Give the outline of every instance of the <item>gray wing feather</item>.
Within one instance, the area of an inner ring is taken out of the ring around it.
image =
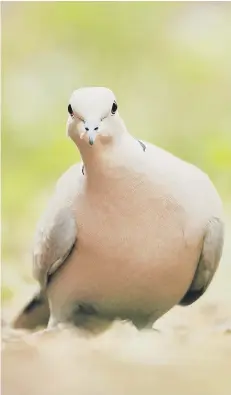
[[[57,184],[56,191],[39,223],[36,230],[33,255],[33,274],[36,280],[38,280],[42,288],[46,287],[48,276],[56,271],[64,262],[72,250],[77,238],[77,227],[73,207],[73,201],[78,189],[79,180],[79,176],[81,174],[81,166],[75,165],[70,168],[60,179]]]
[[[203,295],[206,290],[211,282],[215,273],[221,258],[223,248],[224,240],[224,224],[219,218],[213,217],[208,223],[206,228],[202,250],[197,268],[192,282],[187,292],[179,304],[183,306],[188,305],[196,301],[199,297]]]

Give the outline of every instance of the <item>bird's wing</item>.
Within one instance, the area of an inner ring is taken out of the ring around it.
[[[55,192],[49,203],[47,208],[38,224],[36,231],[33,254],[33,274],[36,280],[38,280],[42,289],[46,287],[48,277],[56,271],[64,262],[71,252],[77,240],[77,227],[73,209],[73,202],[74,198],[78,192],[78,185],[82,174],[80,165],[75,165],[70,168],[58,181]]]
[[[200,296],[202,296],[208,287],[215,273],[221,258],[223,248],[224,240],[224,224],[219,218],[213,217],[208,223],[206,229],[203,245],[199,261],[193,280],[187,292],[179,304],[183,306],[189,305],[196,301]]]

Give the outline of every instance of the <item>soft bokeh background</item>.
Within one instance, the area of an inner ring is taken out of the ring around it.
[[[34,287],[31,271],[31,250],[35,225],[52,191],[54,184],[61,173],[80,158],[75,146],[65,136],[68,100],[72,91],[81,86],[94,85],[110,87],[116,94],[121,114],[131,132],[135,135],[159,145],[184,159],[192,162],[208,173],[219,191],[224,202],[227,222],[226,245],[222,267],[214,284],[220,284],[210,296],[216,299],[230,297],[230,284],[226,281],[231,265],[230,209],[231,189],[231,3],[129,3],[80,3],[74,2],[40,3],[2,3],[2,207],[2,291],[4,306],[10,306],[15,299],[19,302],[22,293]]]

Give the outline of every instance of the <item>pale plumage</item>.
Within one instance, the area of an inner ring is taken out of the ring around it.
[[[94,317],[110,320],[115,318],[130,319],[139,327],[148,326],[176,304],[186,305],[193,302],[204,293],[214,274],[221,256],[224,237],[221,201],[208,176],[194,166],[151,144],[145,142],[145,148],[127,132],[126,128],[118,113],[116,100],[112,92],[105,88],[84,88],[74,92],[68,105],[69,116],[67,124],[67,133],[79,149],[84,165],[84,173],[81,165],[73,165],[59,180],[54,196],[44,216],[38,226],[34,251],[34,273],[41,286],[41,296],[48,296],[51,312],[50,326],[65,322],[86,326],[88,321]],[[15,326],[25,326],[25,311],[15,320]],[[31,327],[29,313],[27,326]]]

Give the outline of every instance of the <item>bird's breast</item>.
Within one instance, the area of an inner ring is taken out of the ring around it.
[[[191,281],[196,267],[198,255],[198,233],[196,238],[190,234],[185,216],[184,209],[163,186],[156,188],[154,184],[140,175],[133,177],[118,177],[117,182],[100,182],[99,178],[94,188],[86,184],[76,198],[73,207],[76,219],[77,229],[77,243],[73,253],[63,269],[62,276],[58,276],[50,292],[56,295],[58,305],[62,305],[64,300],[92,303],[104,314],[120,314],[137,310],[144,311],[148,314],[152,313],[156,308],[165,311],[180,300],[186,291]],[[64,293],[58,293],[59,284],[68,284]]]
[[[172,196],[165,191],[163,187],[155,189],[152,184],[140,176],[127,180],[126,178],[117,180],[117,183],[98,184],[95,191],[86,189],[84,193],[78,197],[75,203],[75,212],[78,231],[78,244],[79,248],[95,256],[101,255],[105,259],[114,259],[117,261],[130,261],[147,262],[157,260],[163,260],[168,256],[170,252],[177,254],[178,249],[184,250],[186,242],[184,239],[185,217],[183,208],[176,202]]]

